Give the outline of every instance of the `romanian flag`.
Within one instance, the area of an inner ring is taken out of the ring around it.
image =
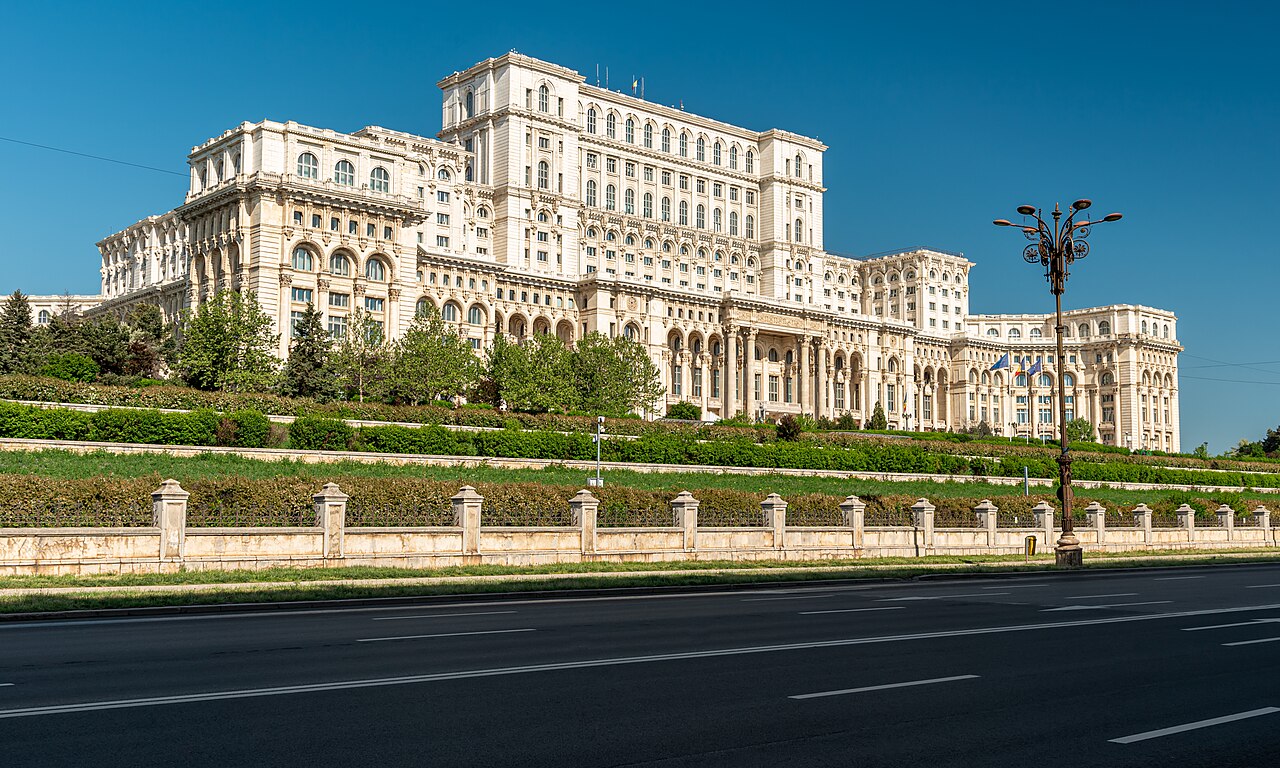
[[[1009,353],[1005,353],[990,369],[992,371],[1010,367],[1010,357]]]

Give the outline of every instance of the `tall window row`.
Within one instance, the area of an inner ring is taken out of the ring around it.
[[[699,162],[709,162],[717,166],[727,165],[731,170],[738,170],[741,158],[742,169],[747,173],[755,173],[756,157],[753,149],[747,149],[742,153],[737,145],[727,145],[719,139],[710,142],[704,137],[700,136],[692,140],[694,159]],[[600,114],[594,106],[587,109],[585,119],[587,134],[598,135],[600,128]],[[629,116],[622,125],[622,140],[629,144],[637,144],[637,121]],[[691,144],[691,133],[681,130],[676,138],[677,154],[681,157],[690,158]],[[619,122],[616,113],[608,112],[604,115],[604,135],[611,139],[617,139]],[[653,149],[655,141],[655,128],[653,123],[645,123],[639,132],[644,148]],[[673,130],[664,126],[658,139],[661,152],[672,153]]]

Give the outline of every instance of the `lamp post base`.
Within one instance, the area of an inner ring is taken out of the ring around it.
[[[1066,568],[1079,568],[1083,566],[1083,550],[1076,536],[1072,533],[1064,533],[1055,544],[1055,565]]]

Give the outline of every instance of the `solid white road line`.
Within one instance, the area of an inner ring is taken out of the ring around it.
[[[997,586],[983,587],[984,590],[1006,589],[1029,588],[1033,588],[1046,587],[1051,585],[1038,583],[1036,584],[1009,584]]]
[[[658,662],[864,645],[1116,624],[1280,609],[1280,603],[1250,606],[1186,611],[1158,614],[1145,614],[1031,624],[976,628],[905,635],[878,636],[766,646],[759,646],[599,659],[388,678],[381,678],[168,696],[78,703],[0,710],[0,719],[6,719],[77,712],[155,706],[185,703],[391,686],[453,680],[482,678],[540,672],[607,667]]]
[[[1257,644],[1275,642],[1280,642],[1280,637],[1272,637],[1270,638],[1256,639],[1252,640],[1227,643],[1221,644],[1225,647],[1243,646]]]
[[[387,637],[360,639],[356,641],[362,643],[407,640],[483,635],[530,632],[537,631],[533,628],[523,628],[519,629],[513,629],[448,633]]]
[[[1113,743],[1128,744],[1232,722],[1280,712],[1280,708],[1274,707],[1265,707],[1235,714],[1185,724],[1108,740]]]
[[[1201,575],[1199,576],[1184,576],[1162,577],[1153,578],[1153,581],[1184,580],[1203,579],[1208,577]]]
[[[801,700],[884,690],[949,682],[978,678],[979,675],[967,674],[963,675],[897,683],[837,690],[790,696],[787,698],[795,700]]]
[[[741,602],[776,601],[787,600],[808,599],[829,598],[835,596],[830,594],[818,594],[814,595],[791,595],[774,597],[746,598],[742,599]]]
[[[1117,597],[1135,596],[1139,593],[1111,593],[1109,594],[1079,595],[1080,596],[1066,596],[1061,599],[1075,600],[1080,599],[1095,599]]]
[[[878,602],[923,601],[956,598],[972,598],[1005,595],[1012,594],[1007,592],[989,592],[987,593],[963,594],[940,595],[934,596],[913,596],[893,598],[883,598],[876,601]]]
[[[1280,618],[1261,618],[1246,622],[1224,624],[1194,627],[1182,628],[1182,631],[1194,631],[1209,630],[1247,626],[1254,626],[1260,623],[1276,622],[1280,622]]]
[[[0,687],[5,687],[14,686],[15,684],[10,682],[6,682],[4,683],[0,683]]]
[[[448,617],[482,616],[489,615],[498,615],[513,614],[517,611],[489,611],[485,612],[452,613],[438,614],[427,614],[384,617],[375,617],[371,620],[379,621],[394,620],[426,619]]]
[[[1249,585],[1245,587],[1250,589],[1259,588],[1273,588],[1280,587],[1280,584],[1261,584],[1257,585]]]
[[[1047,609],[1042,609],[1042,612],[1051,612],[1074,611],[1096,610],[1123,607],[1162,604],[1167,604],[1173,602],[1169,600],[1161,600],[1159,601],[1147,601],[1109,604],[1098,604],[1076,605],[1065,606]]]
[[[883,607],[860,608],[838,609],[799,612],[799,615],[811,615],[834,614],[857,612],[884,611],[905,609],[905,606],[887,606]]]

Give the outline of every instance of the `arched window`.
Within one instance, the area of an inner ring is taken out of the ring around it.
[[[696,215],[695,226],[698,228],[706,228],[706,210],[704,204],[698,204],[696,211]]]
[[[448,322],[457,322],[459,318],[459,308],[454,302],[446,302],[441,311],[442,319]]]
[[[539,161],[537,169],[537,183],[539,189],[549,189],[549,167],[547,161]]]
[[[1052,381],[1051,377],[1047,374],[1041,374],[1038,378],[1037,382],[1037,386],[1042,387],[1048,387],[1052,386]]]
[[[605,204],[606,210],[616,210],[616,187],[610,183],[606,188]]]
[[[1163,327],[1163,331],[1162,335],[1165,339],[1169,338],[1169,327],[1166,323]]]
[[[1037,328],[1032,328],[1029,333],[1030,338],[1041,338],[1043,334],[1042,333],[1041,329]]]
[[[1000,334],[998,328],[992,328],[987,329],[986,334],[991,337],[998,337]]]
[[[689,210],[687,201],[680,201],[679,206],[679,214],[678,223],[681,225],[688,226],[688,212]]]
[[[705,141],[702,137],[698,137],[696,144],[696,160],[701,161],[705,161],[706,147]]]
[[[305,152],[298,156],[297,167],[297,175],[303,178],[314,179],[318,177],[318,161],[315,155],[309,152]]]
[[[988,371],[984,370],[981,374],[981,383],[984,385],[990,385],[990,375]]]
[[[1148,324],[1146,320],[1141,321],[1141,332],[1144,336],[1148,333]]]
[[[653,125],[647,123],[643,129],[643,145],[647,148],[652,148],[653,144]]]
[[[617,123],[615,114],[611,112],[606,115],[606,135],[610,138],[616,138],[616,127]]]
[[[1090,327],[1087,323],[1083,323],[1078,326],[1078,335],[1082,338],[1088,338],[1090,335]]]
[[[635,339],[637,336],[637,332],[636,327],[632,324],[627,324],[624,329],[624,337],[628,339]]]
[[[539,86],[538,95],[538,110],[545,113],[549,111],[549,88],[544,84]]]
[[[802,242],[803,238],[802,237],[803,225],[801,219],[796,219],[794,225],[794,238],[795,242]]]
[[[434,307],[427,298],[421,298],[416,302],[415,313],[415,317],[425,317]]]
[[[347,256],[341,253],[334,253],[329,258],[329,272],[334,275],[339,276],[349,276],[351,273],[351,263]]]
[[[464,116],[468,118],[472,117],[474,113],[474,94],[470,89],[466,93],[464,103]]]
[[[370,172],[370,187],[371,191],[385,193],[390,192],[390,174],[385,168],[377,167]]]
[[[722,149],[721,144],[717,141],[713,146],[713,156],[712,163],[718,166],[721,165],[722,159]]]
[[[355,176],[354,167],[352,163],[346,160],[341,160],[335,166],[334,179],[335,183],[346,186],[354,186],[355,182]]]
[[[438,179],[444,181],[448,181],[452,178],[450,172],[447,167],[442,167],[438,170],[437,177]]]
[[[624,193],[624,213],[631,215],[635,215],[635,191],[632,189],[626,189]]]
[[[633,144],[635,143],[635,121],[631,118],[627,118],[624,130],[624,137],[626,142]]]
[[[1101,377],[1100,383],[1104,386],[1110,386],[1115,384],[1114,376],[1111,372],[1104,372]]]
[[[745,171],[748,173],[754,173],[754,154],[753,150],[748,149],[745,156]]]
[[[1011,339],[1017,339],[1021,338],[1021,333],[1020,329],[1016,328],[1011,328],[1008,333],[1008,337]]]
[[[736,211],[731,211],[729,214],[729,234],[736,237],[739,233],[739,217]]]
[[[544,210],[540,210],[537,215],[537,221],[540,223],[546,223],[549,221],[549,217],[548,213]]]
[[[732,169],[737,169],[738,165],[738,149],[736,145],[732,145],[729,150],[729,167]]]
[[[597,205],[597,183],[593,180],[588,180],[586,187],[585,202],[587,206],[593,207]]]
[[[1105,336],[1109,335],[1111,331],[1110,325],[1108,321],[1100,321],[1098,324],[1098,331],[1100,335]]]
[[[688,135],[682,131],[679,138],[679,155],[682,157],[688,157]]]
[[[776,348],[770,348],[767,355],[768,362],[779,362],[779,356]]]
[[[475,325],[484,325],[485,323],[484,311],[477,305],[472,305],[468,311],[468,323]]]
[[[1020,373],[1015,377],[1014,382],[1015,386],[1020,387],[1027,387],[1027,375],[1024,373]]]
[[[661,201],[661,221],[671,221],[671,201],[669,197],[664,196]]]
[[[670,153],[671,133],[669,129],[663,127],[661,138],[661,149],[663,152]]]
[[[46,325],[50,323],[51,319],[51,314],[48,309],[43,309],[39,311],[37,323],[42,325]]]
[[[379,259],[371,259],[366,263],[365,274],[366,278],[372,281],[385,281],[386,277],[386,270],[384,264]]]
[[[646,192],[643,197],[643,208],[642,213],[645,218],[653,218],[653,197],[652,193]]]
[[[755,233],[754,220],[753,215],[747,214],[744,221],[745,223],[744,234],[746,238],[750,239],[754,238]]]
[[[314,268],[314,258],[312,252],[306,248],[300,246],[294,249],[292,256],[292,267],[297,270],[304,271],[312,271]]]
[[[586,128],[588,133],[593,134],[597,134],[597,113],[594,107],[588,109],[586,117]]]
[[[1063,383],[1065,387],[1075,387],[1075,380],[1073,375],[1069,373],[1063,373]]]
[[[712,221],[713,225],[713,231],[718,232],[722,231],[722,210],[716,207],[713,211],[713,217]]]
[[[489,213],[487,208],[482,206],[477,209],[477,217],[484,219],[488,218]]]

